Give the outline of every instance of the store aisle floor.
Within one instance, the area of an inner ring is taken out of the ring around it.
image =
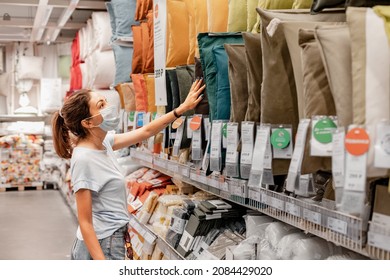
[[[0,192],[0,260],[65,260],[70,259],[70,251],[74,240],[77,227],[77,221],[61,194],[59,190],[28,190],[24,191],[14,191]]]

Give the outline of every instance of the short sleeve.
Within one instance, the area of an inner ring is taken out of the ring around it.
[[[73,187],[73,191],[76,193],[79,189],[87,189],[98,192],[102,186],[98,180],[92,180],[97,177],[96,172],[93,172],[93,168],[90,161],[94,159],[84,156],[84,157],[80,156],[75,159],[72,165],[71,172],[71,179]]]
[[[104,146],[108,147],[106,145],[109,145],[111,148],[114,144],[114,134],[112,133],[107,133],[106,138],[105,136],[104,143],[107,144]]]
[[[97,192],[98,192],[100,188],[99,185],[91,181],[85,180],[79,180],[73,184],[73,191],[75,194],[78,190],[82,189],[86,189],[91,190]]]

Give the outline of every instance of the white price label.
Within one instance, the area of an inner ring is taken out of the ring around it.
[[[227,182],[219,182],[219,189],[223,191],[229,192],[229,186]]]
[[[179,168],[177,163],[173,162],[168,162],[168,165],[167,166],[169,171],[174,172],[172,173],[178,174],[179,172]]]
[[[337,188],[343,188],[344,186],[345,164],[345,143],[344,145],[345,137],[345,132],[344,128],[339,128],[333,135],[333,142],[332,165],[332,173],[336,189]]]
[[[248,194],[249,198],[255,201],[256,201],[260,202],[261,200],[261,193],[257,191],[250,189],[249,188]]]
[[[238,156],[237,148],[238,146],[238,124],[236,123],[228,123],[227,126],[227,140],[226,159],[226,163],[228,163],[237,164]]]
[[[279,199],[271,197],[269,197],[270,202],[271,206],[282,211],[286,210],[285,209],[285,202]]]
[[[188,177],[190,177],[190,168],[186,166],[181,166],[180,168],[180,172],[183,176]]]
[[[347,222],[337,219],[330,217],[328,217],[328,228],[332,230],[340,233],[346,235],[347,233]]]
[[[321,225],[321,214],[317,212],[312,211],[307,209],[303,209],[303,218],[311,222],[316,224]]]
[[[215,188],[219,189],[219,181],[213,178],[207,178],[207,184]]]
[[[244,122],[243,121],[241,130],[242,144],[241,160],[241,164],[246,164],[250,165],[252,163],[252,159],[254,142],[254,123],[252,122]]]
[[[263,204],[270,205],[269,195],[268,197],[268,195],[263,193],[261,196],[261,200],[260,200]]]
[[[301,207],[292,203],[288,202],[287,201],[285,205],[286,209],[286,212],[292,215],[300,218],[301,216]]]
[[[346,190],[365,192],[366,179],[367,157],[367,153],[360,156],[355,156],[348,153],[346,155],[346,165],[345,186]]]

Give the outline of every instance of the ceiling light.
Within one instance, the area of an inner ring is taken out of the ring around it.
[[[3,18],[4,21],[10,21],[11,20],[11,16],[7,13],[4,13]]]

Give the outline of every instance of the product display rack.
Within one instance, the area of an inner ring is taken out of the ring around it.
[[[139,149],[132,148],[130,155],[131,159],[146,167],[152,168],[196,187],[243,206],[260,212],[286,223],[338,245],[373,259],[390,259],[390,252],[382,249],[371,246],[366,243],[367,233],[365,230],[367,227],[363,219],[330,209],[289,196],[283,193],[278,193],[262,188],[258,188],[254,189],[248,188],[244,180],[229,179],[222,176],[206,176],[204,172],[193,169],[188,166],[153,155],[149,152],[142,151]]]
[[[184,258],[169,244],[162,237],[155,233],[151,227],[142,223],[138,221],[137,217],[132,214],[130,216],[130,220],[129,225],[133,228],[137,230],[141,235],[145,237],[145,240],[149,240],[148,243],[156,243],[159,247],[164,255],[165,256],[169,259],[172,260],[183,260]]]

